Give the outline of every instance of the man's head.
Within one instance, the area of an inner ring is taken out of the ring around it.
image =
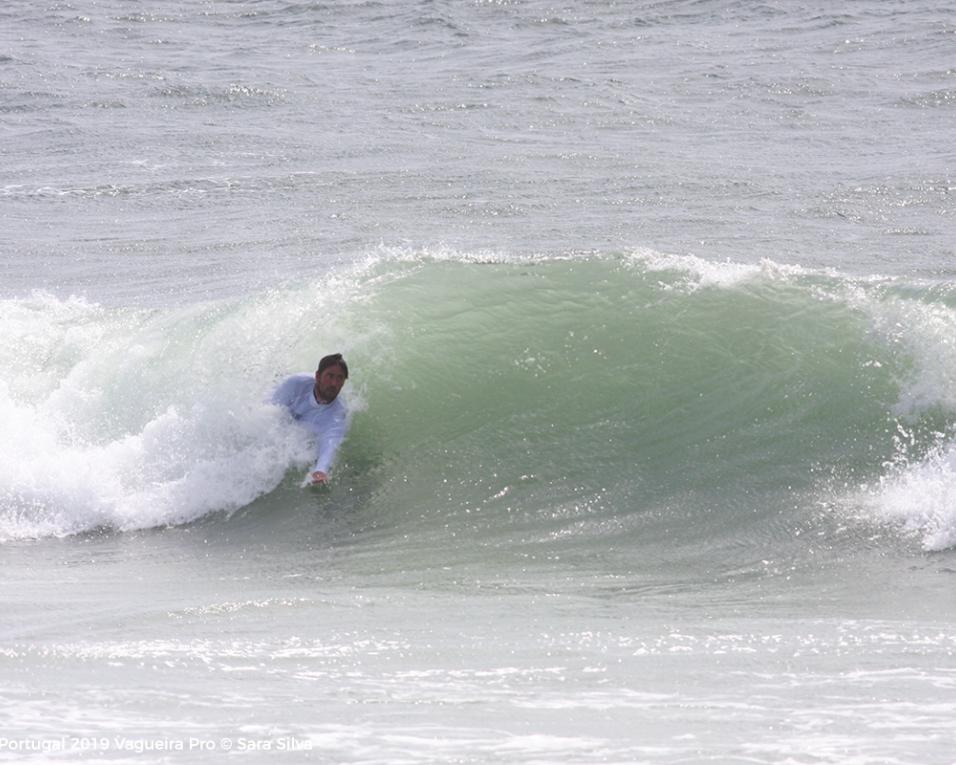
[[[328,404],[336,398],[348,377],[348,366],[340,353],[324,356],[320,361],[316,374],[315,393],[316,399]]]

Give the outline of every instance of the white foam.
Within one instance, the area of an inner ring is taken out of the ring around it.
[[[351,334],[338,325],[339,307],[348,304],[358,283],[341,277],[334,289],[319,283],[232,303],[199,305],[162,312],[111,311],[77,298],[62,300],[43,293],[0,302],[0,336],[6,338],[0,356],[0,429],[6,435],[0,444],[0,540],[66,535],[104,526],[124,530],[189,522],[209,512],[235,509],[274,489],[291,466],[307,466],[311,453],[306,433],[290,424],[280,410],[261,402],[278,376],[311,368],[322,351],[350,349],[343,340]]]
[[[851,302],[868,315],[874,335],[880,343],[897,352],[911,368],[900,377],[901,391],[893,412],[897,416],[909,419],[916,418],[930,409],[941,408],[949,412],[956,412],[956,310],[942,303],[924,301],[914,298],[880,294],[883,290],[878,290],[873,294],[859,296]]]
[[[680,274],[683,278],[676,286],[689,291],[705,288],[733,288],[759,279],[776,281],[795,277],[814,276],[834,277],[837,273],[830,271],[817,271],[794,265],[781,264],[766,258],[756,263],[742,263],[729,260],[721,261],[712,261],[693,255],[667,254],[648,249],[629,252],[628,260],[650,272],[667,272]]]
[[[18,424],[25,437],[5,445],[0,469],[0,540],[70,534],[102,526],[125,530],[184,523],[212,511],[237,509],[276,487],[291,464],[307,464],[309,452],[303,431],[289,427],[276,407],[261,405],[236,411],[219,402],[198,403],[185,412],[171,406],[144,426],[142,430],[102,444],[71,444],[27,408],[13,406],[8,397],[0,396],[0,421]]]
[[[926,551],[939,551],[956,546],[956,442],[952,442],[934,450],[920,463],[893,468],[873,486],[863,486],[857,499],[875,519],[897,524],[908,533],[916,536]]]

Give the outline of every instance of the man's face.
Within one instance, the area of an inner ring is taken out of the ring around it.
[[[333,401],[337,396],[344,384],[346,380],[344,372],[340,366],[333,364],[320,373],[316,372],[316,382],[315,389],[317,394],[317,398],[327,403]]]

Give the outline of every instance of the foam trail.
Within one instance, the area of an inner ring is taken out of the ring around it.
[[[311,450],[302,429],[291,427],[279,409],[261,402],[276,374],[300,368],[289,349],[301,344],[311,325],[308,319],[329,303],[314,290],[299,290],[233,303],[202,305],[165,312],[110,310],[77,298],[59,299],[44,293],[0,301],[0,329],[6,338],[0,357],[0,427],[7,436],[0,445],[0,540],[66,535],[101,527],[125,530],[184,523],[214,511],[234,511],[275,488],[292,465],[308,465]]]
[[[147,423],[141,431],[101,444],[71,444],[65,442],[31,410],[14,406],[8,397],[0,395],[0,419],[8,423],[18,423],[24,438],[8,444],[0,466],[0,540],[69,534],[104,526],[126,530],[190,522],[212,511],[240,508],[277,486],[291,463],[306,463],[310,454],[299,430],[288,428],[280,412],[266,404],[237,413],[222,403],[197,403],[184,412],[172,406]]]

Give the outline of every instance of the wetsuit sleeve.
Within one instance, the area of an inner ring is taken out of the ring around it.
[[[291,377],[281,382],[272,392],[269,398],[269,402],[273,404],[283,406],[287,408],[291,405],[295,386],[295,379]]]
[[[336,412],[335,418],[328,426],[323,428],[321,434],[317,440],[317,451],[316,460],[311,472],[322,472],[328,474],[338,449],[347,434],[349,423],[346,411]]]

